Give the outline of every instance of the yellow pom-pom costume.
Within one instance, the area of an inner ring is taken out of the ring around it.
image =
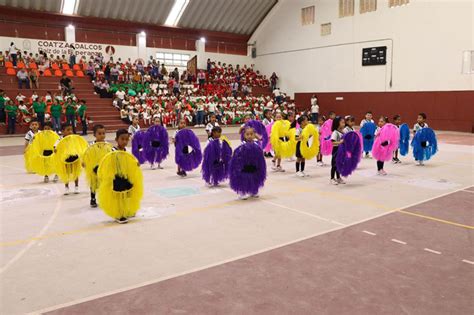
[[[43,176],[47,176],[51,175],[56,172],[56,167],[54,149],[54,144],[58,141],[59,137],[56,133],[50,130],[44,130],[46,131],[41,131],[36,134],[32,143],[28,147],[25,158],[28,162],[25,163],[31,167],[32,171],[37,174]]]
[[[271,136],[270,140],[272,147],[275,152],[276,157],[281,158],[287,158],[291,157],[295,154],[296,150],[295,133],[296,132],[294,128],[290,129],[290,122],[285,120],[279,120],[274,123],[271,132]]]
[[[221,141],[225,141],[229,146],[231,149],[232,147],[232,146],[229,140],[226,136],[222,135],[221,135],[220,139]]]
[[[56,171],[58,176],[62,182],[67,183],[78,179],[82,171],[81,162],[82,157],[88,146],[88,143],[81,136],[77,135],[70,135],[60,140],[56,147]]]
[[[100,162],[98,170],[98,179],[100,184],[97,190],[99,205],[107,215],[115,219],[133,217],[139,209],[141,200],[143,195],[143,176],[137,159],[132,155],[124,151],[114,151],[106,155]]]
[[[31,144],[30,146],[29,144],[24,153],[24,158],[25,168],[28,174],[29,173],[34,173],[32,161],[33,150],[31,150]]]
[[[98,167],[103,157],[112,151],[113,146],[109,143],[105,142],[98,142],[91,145],[85,152],[82,161],[83,161],[83,165],[85,169],[86,177],[92,193],[95,193],[98,187],[98,181],[97,177]]]
[[[301,133],[300,138],[301,143],[300,146],[301,155],[306,159],[311,159],[315,157],[319,152],[319,133],[313,124],[307,124]],[[308,143],[311,142],[311,145]]]

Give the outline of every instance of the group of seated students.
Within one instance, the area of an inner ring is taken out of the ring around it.
[[[32,119],[36,119],[42,128],[48,122],[52,124],[53,128],[56,132],[60,132],[60,127],[62,123],[66,122],[72,126],[75,134],[77,122],[82,124],[82,135],[87,134],[87,126],[88,122],[86,101],[79,99],[73,94],[51,93],[49,90],[46,95],[40,96],[34,90],[31,97],[27,98],[20,91],[15,97],[11,98],[2,90],[0,90],[0,124],[5,124],[7,121],[7,134],[15,134],[15,127],[17,124],[24,125],[28,125]]]
[[[120,110],[120,115],[122,120],[127,123],[131,123],[135,117],[142,121],[145,126],[150,125],[155,118],[159,118],[165,126],[176,127],[179,121],[184,120],[188,126],[204,127],[212,115],[215,115],[218,123],[224,125],[241,124],[248,115],[259,120],[263,120],[263,113],[265,109],[284,114],[295,110],[295,104],[292,102],[284,102],[277,103],[269,96],[262,96],[258,97],[252,96],[236,97],[230,96],[224,97],[220,97],[216,95],[208,96],[187,96],[159,95],[153,92],[134,95],[130,95],[121,89],[116,93],[117,97],[113,102],[114,106]]]

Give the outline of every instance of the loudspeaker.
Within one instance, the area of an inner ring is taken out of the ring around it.
[[[257,56],[257,51],[256,47],[252,47],[251,52],[251,56],[252,58],[256,58]]]

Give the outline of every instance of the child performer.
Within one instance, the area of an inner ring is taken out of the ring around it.
[[[175,145],[176,148],[176,137],[180,131],[186,128],[186,123],[184,119],[180,119],[178,125],[178,127],[174,134],[172,138],[172,141]],[[187,175],[185,171],[181,169],[179,165],[177,165],[177,175],[178,175],[182,177],[188,176]]]
[[[96,196],[96,191],[99,185],[97,177],[98,167],[100,162],[104,156],[112,151],[112,145],[111,145],[105,141],[106,135],[106,130],[104,125],[99,124],[94,126],[93,130],[93,134],[95,139],[91,144],[84,154],[83,161],[83,166],[86,171],[86,177],[88,181],[90,188],[90,194],[91,198],[90,201],[90,206],[94,208],[97,207]]]
[[[264,118],[262,122],[264,126],[266,126],[270,125],[274,122],[272,117],[272,113],[270,109],[265,109],[263,115],[264,113]],[[265,152],[264,155],[266,157],[273,157],[272,153],[270,152]]]
[[[371,111],[367,111],[365,116],[363,120],[362,120],[360,124],[360,128],[361,128],[367,123],[374,123],[373,116],[372,112]],[[365,153],[365,158],[370,158],[369,152],[367,150]]]
[[[427,117],[425,113],[419,113],[417,118],[417,122],[414,126],[414,130],[413,130],[416,137],[416,133],[422,130],[422,129],[429,128],[428,124],[426,122]],[[416,157],[415,151],[414,149],[415,160],[418,164],[416,165],[420,166],[424,166],[424,163],[423,158]],[[436,141],[434,134],[434,132],[432,132],[433,135],[431,143]],[[436,153],[437,149],[437,143],[434,150],[434,151],[431,155]],[[415,143],[414,139],[413,138],[412,145]]]
[[[388,123],[388,118],[384,116],[381,116],[378,121],[378,126],[375,133],[375,137],[379,136],[380,131],[383,126],[387,123]],[[384,176],[388,174],[384,171],[384,161],[377,160],[377,167],[378,175],[382,175]]]
[[[81,170],[81,164],[80,160],[82,156],[87,148],[87,142],[80,136],[73,135],[73,127],[68,123],[64,123],[61,128],[62,130],[62,137],[60,138],[55,146],[55,150],[57,162],[57,169],[59,178],[65,183],[65,191],[64,195],[68,195],[70,191],[69,188],[69,181],[74,179],[75,187],[74,193],[79,194],[79,178]]]
[[[101,160],[98,170],[98,179],[100,183],[98,190],[99,204],[105,213],[114,219],[118,224],[123,224],[128,222],[128,218],[134,217],[140,206],[140,202],[143,195],[143,176],[138,162],[134,156],[126,152],[126,147],[131,137],[126,129],[119,129],[116,133],[116,146],[112,147],[112,152],[108,154]]]
[[[397,164],[401,163],[401,162],[398,157],[399,149],[397,148],[394,152],[393,154],[392,163]],[[398,128],[400,128],[401,122],[401,116],[397,114],[393,118],[393,124]]]
[[[272,161],[273,164],[272,169],[277,172],[285,172],[281,165],[281,157],[275,151],[275,155]],[[275,123],[276,121],[280,121],[284,118],[283,117],[281,113],[277,113],[275,116]]]
[[[330,183],[334,185],[345,184],[340,175],[337,169],[336,165],[336,161],[337,157],[338,147],[343,141],[342,136],[343,138],[343,130],[345,126],[345,119],[339,116],[336,116],[333,120],[331,131],[332,129],[331,139],[333,146],[332,152],[331,167],[331,176]]]
[[[229,177],[229,166],[232,155],[232,150],[228,142],[225,138],[221,140],[222,129],[218,125],[211,130],[211,136],[205,149],[204,150],[204,156],[202,164],[202,176],[209,187],[216,186],[221,182],[222,182]]]
[[[132,120],[132,124],[130,125],[128,129],[128,133],[130,134],[132,140],[133,138],[133,136],[139,131],[140,131],[139,121],[138,117],[134,117]]]
[[[318,123],[317,128],[319,135],[321,131],[321,126],[323,125],[326,120],[326,117],[323,115],[319,116],[318,117]],[[320,148],[317,155],[317,163],[319,166],[323,166],[325,165],[323,161],[323,156],[321,152],[321,148]]]
[[[165,130],[166,136],[166,144],[162,144],[161,146],[162,148],[166,147],[166,152],[168,152],[168,147],[169,149],[168,142],[168,138],[166,128],[163,124],[161,119],[158,117],[154,117],[153,120],[153,125],[156,126],[161,126]],[[161,162],[157,162],[157,169],[163,169],[162,165],[161,167]],[[150,164],[151,169],[155,169],[154,165],[154,161],[153,160]],[[164,154],[166,155],[163,159],[168,155],[168,153]]]
[[[263,187],[266,177],[266,165],[262,150],[258,144],[256,136],[253,128],[247,127],[244,132],[244,141],[235,151],[230,163],[230,187],[239,195],[239,199],[245,200],[250,197],[257,198],[259,197],[258,193],[259,189]]]
[[[39,124],[37,119],[33,118],[30,123],[30,129],[26,134],[25,136],[24,151],[25,167],[28,173],[33,173],[33,169],[31,164],[30,162],[31,160],[29,156],[30,153],[28,152],[29,146],[32,142],[34,137],[38,131],[39,127]],[[48,183],[49,179],[46,175],[43,182]]]
[[[345,134],[349,132],[354,131],[355,118],[353,116],[349,115],[348,115],[346,116],[345,117],[345,128],[343,129],[343,133]]]
[[[209,122],[206,126],[205,129],[209,139],[210,137],[211,139],[211,134],[212,130],[214,127],[218,127],[219,125],[217,121],[216,115],[215,114],[211,114],[209,118]]]
[[[301,153],[301,134],[304,128],[308,125],[309,121],[307,115],[303,115],[299,117],[297,121],[300,127],[296,129],[296,141],[297,139],[296,148],[296,176],[300,177],[304,177],[309,176],[304,173],[305,165],[305,159]]]

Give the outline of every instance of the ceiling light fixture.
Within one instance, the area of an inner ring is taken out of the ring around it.
[[[64,14],[72,15],[76,13],[77,13],[77,11],[79,0],[62,0],[61,5],[61,13]]]
[[[184,11],[189,3],[189,0],[175,0],[175,2],[165,22],[165,25],[174,27],[178,24],[181,17]]]

